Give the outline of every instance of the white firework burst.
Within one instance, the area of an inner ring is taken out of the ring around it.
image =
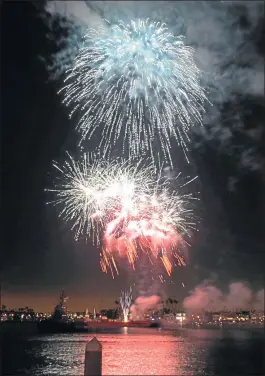
[[[68,158],[62,166],[54,162],[54,167],[60,172],[59,181],[53,189],[47,189],[47,191],[54,192],[57,197],[52,202],[61,208],[59,214],[66,221],[72,223],[72,229],[75,233],[76,240],[81,236],[92,236],[94,241],[100,243],[100,232],[105,226],[116,207],[123,207],[125,211],[131,201],[149,193],[150,187],[154,184],[155,168],[150,164],[144,167],[141,159],[137,164],[132,164],[131,159],[126,161],[120,158],[109,161],[98,159],[91,153],[85,153],[80,160],[76,160],[68,154]]]
[[[98,127],[102,132],[102,139],[100,145],[106,153],[110,153],[112,146],[122,139],[123,152],[127,151],[130,156],[138,156],[147,152],[155,159],[155,145],[160,143],[165,159],[171,163],[171,138],[176,139],[183,149],[187,151],[188,131],[193,124],[202,122],[203,103],[206,99],[205,93],[200,84],[200,72],[194,61],[194,48],[185,45],[182,36],[176,37],[168,31],[165,24],[151,22],[147,19],[134,21],[127,25],[120,21],[114,25],[89,30],[84,38],[84,46],[80,49],[71,69],[67,73],[65,85],[62,89],[65,104],[72,107],[71,116],[75,113],[79,114],[78,128],[81,132],[83,139],[90,139]]]

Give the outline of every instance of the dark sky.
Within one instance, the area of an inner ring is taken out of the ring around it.
[[[48,199],[44,189],[52,185],[52,161],[63,158],[66,149],[74,152],[76,148],[76,138],[72,124],[68,119],[67,112],[56,93],[60,85],[59,81],[50,81],[45,62],[56,49],[56,44],[47,38],[48,30],[37,9],[29,2],[5,2],[1,7],[1,178],[2,244],[0,270],[4,299],[10,305],[30,305],[40,309],[50,308],[63,287],[71,297],[70,307],[77,308],[110,305],[127,282],[126,272],[113,281],[111,277],[102,273],[99,266],[99,251],[84,242],[75,243],[70,229],[58,219],[54,208],[45,204]],[[264,191],[262,177],[262,168],[256,171],[238,166],[236,154],[221,152],[213,140],[200,142],[201,146],[192,151],[193,172],[199,175],[198,186],[201,193],[201,200],[196,209],[197,216],[201,218],[198,232],[193,237],[189,255],[188,268],[175,272],[172,279],[174,283],[165,288],[168,294],[181,300],[193,286],[206,278],[215,277],[218,284],[224,287],[232,281],[244,280],[251,282],[254,289],[262,287],[264,243]],[[260,98],[237,95],[238,111],[244,119],[245,128],[253,129],[256,123],[264,123],[264,108]],[[255,141],[255,147],[258,152],[256,158],[264,158],[264,139],[261,134]],[[250,148],[245,139],[235,135],[235,151]],[[259,28],[254,41],[260,48],[262,29]],[[228,102],[222,117],[224,123],[230,110]],[[182,280],[186,287],[182,288]],[[264,49],[259,52],[264,55]]]

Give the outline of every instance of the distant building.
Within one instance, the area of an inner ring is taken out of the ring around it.
[[[250,311],[240,311],[242,312],[237,312],[236,315],[237,320],[242,321],[246,321],[250,320],[251,316],[251,315]]]
[[[213,312],[205,311],[202,318],[204,322],[212,322],[213,320]]]
[[[219,321],[220,319],[220,317],[221,313],[219,312],[213,312],[212,315],[212,319],[215,323],[215,321]]]
[[[4,311],[1,310],[0,313],[0,321],[36,321],[36,316],[35,312],[27,307],[26,308],[12,309],[7,309]]]
[[[230,311],[228,312],[214,312],[212,315],[213,321],[221,321],[232,322],[236,320],[237,318],[237,316],[235,312],[230,312]]]
[[[165,314],[163,318],[164,319],[168,321],[174,321],[176,320],[176,316],[172,313],[168,313],[170,314]],[[179,317],[180,321],[182,318],[180,315]]]
[[[178,320],[182,320],[186,319],[186,313],[184,312],[179,312],[174,315],[176,317],[174,318]]]

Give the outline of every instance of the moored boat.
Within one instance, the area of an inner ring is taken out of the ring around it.
[[[55,307],[54,312],[51,318],[39,322],[38,325],[38,329],[40,333],[69,333],[77,331],[75,325],[74,321],[68,318],[66,312],[65,301],[66,303],[67,298],[64,293],[63,291],[60,297],[60,299],[59,304]]]

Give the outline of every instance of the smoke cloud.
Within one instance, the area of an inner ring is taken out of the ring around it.
[[[132,305],[130,310],[133,321],[134,320],[143,318],[145,312],[150,309],[157,309],[159,306],[160,301],[160,297],[156,295],[153,295],[148,297],[142,296],[141,296],[136,299],[134,304]]]
[[[60,16],[68,20],[86,28],[91,27],[97,27],[103,24],[102,18],[95,12],[83,1],[48,1],[46,8],[47,13],[53,16]]]
[[[229,311],[255,309],[260,310],[264,309],[264,289],[255,294],[244,282],[239,282],[233,283],[228,286],[228,293],[225,293],[213,285],[208,282],[204,282],[195,288],[188,297],[184,299],[183,306],[188,311],[216,311],[227,310]]]

